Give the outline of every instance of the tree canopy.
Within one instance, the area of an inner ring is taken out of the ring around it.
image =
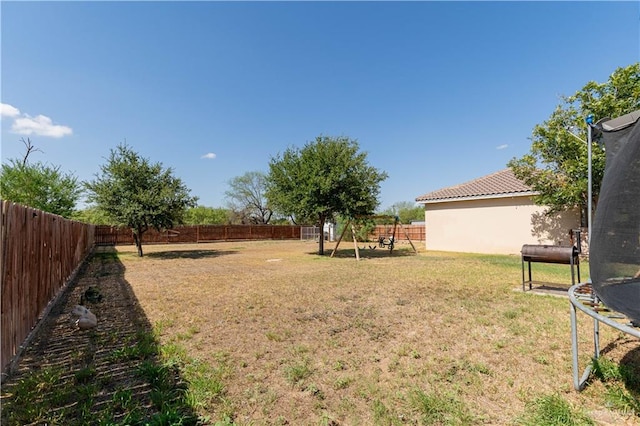
[[[107,163],[101,166],[101,173],[96,174],[96,179],[85,184],[89,192],[88,200],[95,203],[97,208],[105,213],[112,223],[131,228],[139,256],[143,256],[142,247],[142,236],[151,226],[158,230],[169,229],[182,221],[187,208],[196,206],[197,198],[189,196],[189,190],[179,178],[174,177],[172,168],[164,169],[161,163],[152,163],[147,159],[142,157],[126,144],[121,144],[111,151]]]
[[[236,177],[229,181],[229,190],[225,192],[228,202],[228,207],[239,220],[241,223],[262,224],[268,224],[274,212],[269,207],[265,196],[267,184],[266,181],[266,175],[261,172],[255,171],[253,172],[248,172],[241,176]]]
[[[229,223],[229,211],[223,208],[216,208],[201,206],[195,206],[197,207],[190,208],[186,211],[183,222],[186,225],[221,225]]]
[[[424,207],[416,204],[413,202],[406,201],[395,203],[390,207],[380,212],[381,215],[398,216],[400,223],[404,224],[408,224],[414,221],[424,221],[425,219]]]
[[[572,96],[563,96],[560,103],[545,122],[534,127],[530,152],[522,157],[513,159],[508,163],[515,175],[539,193],[535,198],[535,202],[540,205],[548,206],[547,214],[578,208],[584,211],[588,203],[588,171],[587,148],[588,130],[585,118],[592,113],[596,121],[608,118],[615,118],[640,108],[640,62],[629,66],[616,69],[605,83],[589,82]],[[596,142],[598,138],[593,138],[592,149],[592,179],[593,205],[596,206],[605,164],[605,154]]]
[[[94,206],[92,207],[88,207],[84,209],[75,211],[71,218],[74,220],[86,223],[97,225],[116,225],[106,216],[105,212]]]
[[[72,217],[76,205],[82,193],[81,185],[73,174],[61,172],[59,166],[48,165],[42,162],[30,163],[28,158],[31,153],[39,150],[33,146],[30,139],[22,140],[26,147],[26,154],[21,160],[11,159],[6,163],[2,164],[0,171],[0,197],[5,200],[25,205],[68,218]]]
[[[387,174],[367,164],[367,154],[359,151],[358,142],[347,137],[339,137],[319,136],[312,142],[307,143],[302,149],[291,147],[281,154],[271,159],[269,166],[270,170],[267,180],[266,196],[273,208],[280,213],[300,218],[314,217],[321,230],[326,221],[331,219],[337,214],[351,218],[361,215],[371,215],[379,204],[380,183],[387,178]],[[319,253],[324,254],[324,239],[319,238]]]

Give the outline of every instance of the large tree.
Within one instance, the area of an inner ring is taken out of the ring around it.
[[[101,173],[96,175],[96,179],[85,184],[89,192],[88,201],[94,202],[97,208],[103,211],[113,223],[131,228],[139,256],[143,257],[142,244],[142,235],[151,227],[158,230],[169,229],[182,221],[187,208],[196,206],[197,198],[189,196],[189,190],[180,179],[173,176],[172,168],[164,169],[161,163],[152,163],[147,159],[142,157],[126,144],[121,144],[111,151],[107,163],[101,166]]]
[[[0,198],[25,205],[65,217],[70,218],[81,195],[82,191],[81,185],[73,174],[61,172],[59,166],[48,165],[40,162],[30,163],[29,154],[40,150],[34,147],[30,139],[21,139],[26,148],[26,152],[22,159],[11,159],[0,168]]]
[[[380,183],[387,177],[386,173],[378,170],[367,163],[367,154],[359,151],[358,142],[347,137],[337,137],[319,136],[312,142],[307,143],[302,149],[290,148],[270,161],[270,170],[267,180],[267,198],[276,211],[294,217],[314,217],[322,230],[324,223],[338,214],[349,218],[372,214],[379,203]],[[324,238],[319,238],[319,254],[324,254]]]
[[[596,121],[620,116],[640,108],[640,62],[632,65],[616,69],[605,83],[589,82],[572,96],[563,96],[560,103],[545,122],[534,127],[530,152],[522,157],[513,159],[508,163],[515,175],[539,193],[534,199],[537,204],[547,206],[549,214],[576,208],[585,211],[588,203],[588,148],[586,142],[588,138],[588,130],[585,118],[592,113]],[[604,153],[597,142],[597,132],[593,131],[592,158],[593,205],[596,206],[605,163]]]
[[[266,180],[266,175],[261,172],[256,171],[252,172],[248,172],[243,175],[234,178],[229,181],[229,190],[225,192],[228,202],[228,207],[242,223],[263,224],[268,224],[273,214],[273,212],[268,205],[265,195],[267,185]]]

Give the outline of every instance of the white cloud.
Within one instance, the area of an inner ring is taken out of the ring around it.
[[[2,103],[0,105],[0,116],[13,119],[11,130],[12,133],[27,135],[33,135],[58,138],[68,135],[72,135],[73,131],[70,127],[62,125],[54,124],[51,118],[43,115],[39,115],[32,117],[28,114],[19,112],[20,110],[11,105]]]
[[[497,150],[502,150],[507,148],[508,146],[508,144],[503,144],[496,147]]]
[[[214,159],[216,158],[216,154],[214,153],[208,153],[200,157],[203,159]]]
[[[32,117],[25,113],[23,116],[15,119],[11,129],[12,132],[17,134],[30,135],[34,134],[40,136],[44,136],[56,138],[60,138],[64,136],[72,134],[72,129],[67,126],[53,124],[51,118],[43,115]]]
[[[20,111],[16,108],[11,105],[8,104],[0,103],[0,116],[5,117],[15,117],[19,115],[20,115]]]

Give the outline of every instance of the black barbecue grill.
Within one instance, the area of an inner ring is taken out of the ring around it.
[[[572,285],[576,285],[574,267],[577,269],[577,279],[580,283],[580,274],[579,257],[580,251],[577,246],[541,245],[533,245],[527,244],[522,246],[521,255],[522,253],[522,278],[523,292],[527,283],[531,291],[533,282],[532,278],[531,263],[543,263],[566,264],[571,266],[571,273]],[[527,261],[528,269],[528,281],[525,280],[525,270],[524,265]]]

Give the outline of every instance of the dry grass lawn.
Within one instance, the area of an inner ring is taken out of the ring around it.
[[[559,395],[600,424],[638,424],[637,417],[627,417],[606,407],[603,384],[596,380],[582,393],[574,392],[572,384],[569,299],[521,292],[520,257],[470,255],[419,251],[417,256],[402,246],[391,255],[380,249],[363,251],[361,262],[355,262],[352,245],[342,243],[337,258],[328,258],[334,243],[327,244],[327,255],[318,257],[316,242],[271,241],[145,246],[145,258],[136,258],[135,247],[117,247],[124,274],[148,320],[156,328],[163,344],[182,347],[188,355],[223,370],[224,396],[197,409],[213,421],[228,418],[238,424],[343,425],[420,424],[438,403],[443,406],[439,424],[514,424],[530,402],[544,395]],[[638,348],[638,343],[605,326],[601,330],[601,345],[615,363]],[[591,320],[580,315],[581,367],[587,364],[591,349]],[[560,272],[550,272],[549,279],[570,280],[567,266]]]
[[[603,356],[614,368],[607,373],[614,381],[595,379],[580,393],[573,390],[569,305],[568,298],[522,292],[520,257],[428,252],[423,249],[415,254],[405,246],[398,246],[391,257],[385,249],[363,250],[362,260],[356,263],[352,245],[343,243],[335,259],[329,257],[334,244],[329,242],[326,256],[318,256],[316,243],[295,241],[256,241],[184,245],[146,245],[144,258],[138,258],[134,247],[100,248],[64,292],[25,351],[16,373],[2,388],[0,424],[9,426],[29,424],[74,425],[214,424],[219,425],[561,425],[640,425],[640,342],[603,325],[600,337]],[[97,288],[105,300],[89,305],[98,318],[98,327],[89,331],[77,331],[69,313],[89,287]],[[534,279],[570,283],[570,268],[565,265],[534,264]],[[583,369],[591,359],[592,319],[580,314],[580,364]],[[616,371],[624,367],[634,373],[621,380]]]

